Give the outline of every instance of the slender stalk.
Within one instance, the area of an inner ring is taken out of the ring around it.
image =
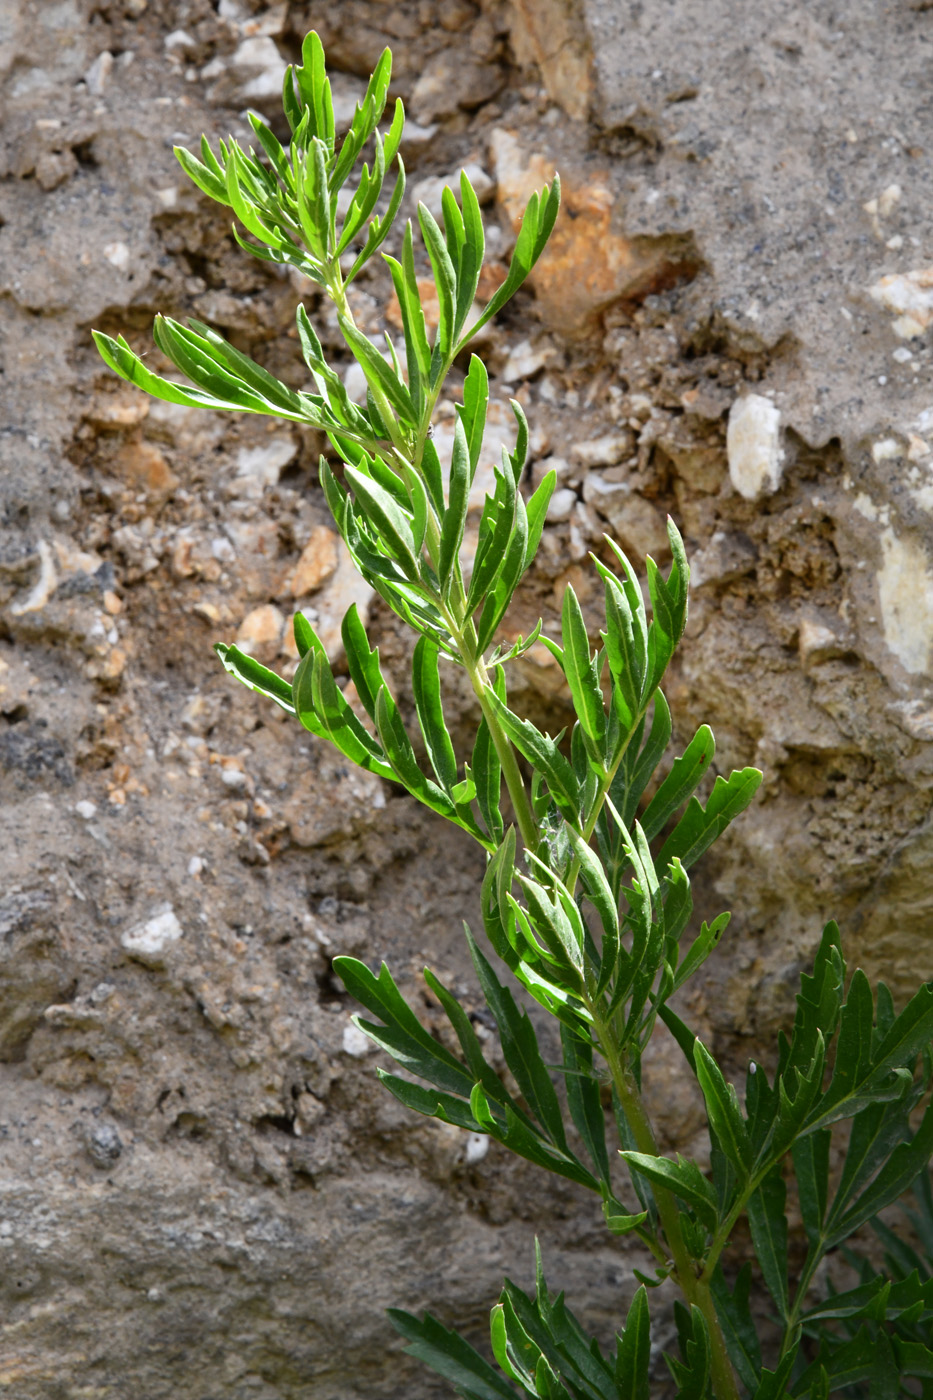
[[[523,844],[528,851],[536,852],[539,844],[539,832],[512,744],[504,732],[488,699],[488,693],[491,688],[484,662],[480,658],[478,662],[466,665],[467,670],[492,738],[513,806]]]
[[[713,1389],[716,1400],[740,1400],[740,1395],[715,1308],[708,1280],[698,1276],[683,1237],[678,1206],[674,1197],[667,1189],[653,1184],[652,1191],[674,1266],[674,1274],[687,1302],[697,1307],[703,1315],[710,1336]],[[639,1151],[655,1157],[660,1155],[654,1133],[634,1077],[618,1048],[611,1030],[594,1009],[590,1007],[599,1044],[608,1065],[616,1091]]]

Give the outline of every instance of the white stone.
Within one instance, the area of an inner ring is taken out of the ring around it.
[[[549,523],[558,523],[568,519],[577,501],[576,492],[570,488],[562,488],[555,491],[549,504],[546,518]]]
[[[484,1159],[488,1152],[489,1146],[489,1137],[485,1134],[472,1132],[467,1134],[466,1143],[464,1151],[464,1159],[467,1165],[473,1165]]]
[[[267,487],[277,484],[282,471],[294,458],[298,450],[296,441],[289,435],[276,435],[260,446],[240,448],[237,455],[237,478],[243,485],[243,495],[259,497]]]
[[[282,62],[279,52],[272,38],[267,36],[255,36],[244,40],[238,47],[231,60],[234,66],[242,68],[265,68],[273,64]]]
[[[361,1058],[369,1054],[373,1046],[368,1037],[354,1023],[350,1022],[343,1029],[342,1044],[343,1052],[355,1058]]]
[[[523,340],[511,349],[500,375],[501,380],[505,383],[512,383],[520,379],[530,378],[546,365],[557,354],[553,346],[533,346],[529,340]]]
[[[902,446],[896,438],[885,438],[874,443],[872,447],[872,456],[874,461],[879,464],[884,461],[900,458],[903,454]]]
[[[891,274],[883,277],[869,289],[871,297],[888,311],[895,313],[896,320],[891,324],[895,334],[905,339],[921,336],[933,319],[933,266],[900,274]]]
[[[95,96],[102,96],[114,65],[113,55],[108,50],[104,50],[98,56],[85,74],[85,79],[89,92]]]
[[[130,954],[142,961],[157,961],[161,959],[167,948],[180,939],[184,933],[171,904],[164,904],[148,920],[124,932],[121,938],[121,944]]]
[[[55,591],[58,581],[52,550],[46,541],[40,540],[37,545],[40,562],[39,576],[33,587],[23,599],[10,605],[10,612],[15,616],[21,616],[27,613],[41,610]]]
[[[84,799],[77,802],[74,810],[85,820],[89,821],[94,817],[97,811],[97,805],[90,800]]]
[[[608,434],[598,438],[590,439],[575,444],[571,451],[572,458],[581,465],[589,468],[618,465],[631,451],[631,437],[626,434]]]
[[[781,482],[783,463],[780,429],[780,412],[771,400],[761,395],[751,394],[735,400],[730,411],[727,432],[727,454],[730,477],[734,488],[746,499],[753,500],[764,492],[771,493],[777,490]]]
[[[883,563],[877,577],[884,636],[887,646],[908,673],[929,675],[933,653],[933,573],[926,550],[913,541],[900,539],[891,528],[885,528],[881,535]]]
[[[128,245],[120,241],[115,241],[104,246],[102,252],[107,261],[119,271],[125,271],[129,265],[130,253]]]
[[[201,874],[204,868],[205,864],[204,860],[200,857],[196,856],[192,856],[188,863],[187,872],[191,877],[196,878]]]
[[[189,49],[196,47],[196,42],[192,36],[182,29],[176,29],[167,35],[164,41],[164,46],[166,50],[171,50],[176,48]]]

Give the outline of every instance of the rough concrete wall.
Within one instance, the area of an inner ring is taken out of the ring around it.
[[[250,4],[227,0],[0,0],[0,386],[0,1173],[0,1390],[20,1400],[131,1395],[141,1400],[328,1400],[447,1392],[399,1356],[380,1312],[388,1304],[433,1308],[480,1331],[503,1271],[527,1278],[534,1230],[541,1232],[551,1273],[597,1329],[611,1328],[632,1259],[603,1241],[596,1203],[434,1123],[415,1122],[380,1091],[329,961],[338,951],[387,958],[415,996],[424,962],[471,995],[459,920],[476,918],[477,854],[395,791],[346,767],[219,673],[210,643],[238,635],[266,660],[292,665],[286,618],[300,604],[329,634],[355,597],[403,694],[408,642],[345,570],[315,477],[320,442],[287,426],[165,408],[131,392],[103,370],[88,340],[92,324],[146,347],[154,311],[206,319],[288,381],[302,382],[292,318],[300,295],[334,350],[337,330],[313,292],[238,251],[225,217],[182,180],[170,146],[243,131],[247,104],[274,117],[282,67],[312,24],[324,37],[344,111],[386,41],[413,123],[404,152],[415,191],[429,201],[464,161],[479,166],[494,265],[506,258],[526,192],[561,169],[566,211],[547,263],[485,342],[503,434],[514,394],[532,419],[534,474],[556,465],[562,486],[516,629],[543,613],[552,626],[566,580],[595,605],[585,559],[608,528],[635,554],[663,553],[665,511],[683,527],[696,569],[690,632],[669,692],[679,735],[710,719],[724,769],[757,760],[768,772],[764,794],[699,880],[703,911],[734,906],[734,927],[688,1008],[691,1022],[741,1062],[788,1019],[796,977],[829,914],[840,917],[851,953],[904,989],[930,972],[933,613],[933,391],[926,326],[931,317],[929,44],[933,15],[926,7],[766,2],[736,20],[729,1],[515,0]],[[646,1073],[662,1099],[664,1141],[685,1144],[702,1124],[676,1063],[659,1044]],[[537,715],[558,726],[565,714],[544,649],[515,680]],[[357,290],[357,319],[377,330],[387,307],[388,281],[377,273]],[[465,726],[474,716],[451,684]]]

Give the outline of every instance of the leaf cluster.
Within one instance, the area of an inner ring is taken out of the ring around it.
[[[925,1170],[932,1152],[933,984],[924,985],[898,1014],[883,983],[875,994],[861,970],[847,979],[838,928],[828,925],[771,1072],[751,1064],[741,1093],[671,1004],[723,938],[729,914],[694,928],[689,870],[754,798],[762,777],[755,768],[716,772],[714,735],[705,723],[671,761],[672,717],[661,685],[687,624],[690,571],[681,535],[669,521],[669,572],[647,559],[645,584],[612,538],[593,563],[603,587],[600,625],[592,626],[571,586],[564,591],[558,634],[501,639],[504,617],[537,552],[555,482],[552,472],[530,493],[524,482],[530,432],[515,401],[515,446],[487,471],[482,455],[490,392],[487,370],[469,342],[519,289],[543,252],[559,211],[559,179],[530,198],[504,283],[482,309],[475,304],[486,243],[478,199],[467,177],[443,193],[441,222],[422,204],[394,256],[382,252],[400,306],[402,340],[375,344],[356,324],[347,290],[395,227],[405,192],[402,102],[381,130],[391,88],[391,54],[382,54],[346,133],[338,134],[322,46],[313,32],[283,82],[288,145],[251,114],[259,151],[231,140],[176,155],[195,185],[235,214],[234,237],[253,256],[297,269],[335,303],[339,331],[367,381],[366,403],[353,402],[302,306],[295,313],[305,387],[288,386],[203,323],[156,318],[155,343],[185,382],[156,375],[124,340],[94,333],[102,358],[121,376],[169,403],[273,415],[320,430],[331,445],[319,468],[323,493],[354,566],[415,637],[409,682],[415,724],[407,720],[355,607],[341,624],[346,677],[306,617],[294,618],[298,668],[287,680],[232,644],[216,649],[230,675],[287,711],[316,738],[468,832],[488,856],[480,897],[484,942],[465,929],[478,987],[496,1027],[507,1076],[487,1058],[467,1006],[428,969],[424,978],[451,1027],[445,1044],[428,1031],[386,967],[341,957],[333,965],[365,1012],[356,1023],[398,1067],[378,1070],[385,1087],[409,1109],[491,1138],[508,1150],[598,1195],[611,1236],[634,1235],[657,1262],[634,1295],[612,1355],[605,1355],[546,1283],[539,1254],[534,1295],[507,1281],[490,1323],[494,1366],[433,1316],[391,1315],[410,1348],[472,1400],[648,1400],[655,1378],[647,1291],[670,1278],[678,1287],[676,1354],[665,1357],[680,1400],[777,1400],[865,1389],[870,1396],[933,1394],[933,1203]],[[660,1153],[651,1128],[641,1057],[655,1030],[674,1036],[706,1105],[711,1167]],[[574,720],[565,734],[544,733],[509,699],[509,664],[534,645],[546,648],[564,676]],[[855,1288],[818,1293],[822,1265],[871,1222],[887,1248],[887,1276],[862,1261]],[[451,666],[467,676],[479,709],[470,749],[457,753],[442,696]],[[432,435],[432,416],[455,362],[464,371],[450,461],[441,462]],[[921,1256],[877,1218],[914,1184]],[[728,1251],[740,1220],[747,1220],[756,1262],[736,1272]],[[772,1356],[761,1347],[757,1324],[762,1287],[781,1338]],[[431,335],[416,268],[429,266],[439,321]],[[559,1064],[545,1056],[537,1026],[550,1017],[559,1033]],[[473,540],[467,521],[479,472],[489,484]],[[799,1210],[805,1242],[802,1266],[791,1251],[792,1210]]]

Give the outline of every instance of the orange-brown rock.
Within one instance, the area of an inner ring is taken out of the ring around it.
[[[336,534],[325,526],[314,527],[308,541],[288,582],[288,589],[294,598],[302,597],[317,590],[333,575],[337,568],[338,558]]]
[[[245,616],[237,632],[237,645],[249,654],[264,662],[272,662],[278,652],[286,621],[281,611],[273,605],[266,604],[254,609]]]
[[[562,175],[562,209],[547,249],[529,279],[536,293],[543,320],[551,328],[567,336],[584,334],[593,326],[601,310],[623,299],[637,300],[671,285],[696,267],[696,259],[689,241],[676,236],[628,239],[619,231],[617,202],[605,170],[597,169]],[[554,180],[553,159],[539,153],[525,151],[516,133],[499,127],[491,135],[491,150],[495,165],[498,197],[517,234],[521,227],[523,213],[532,194]]]
[[[178,486],[178,480],[160,449],[153,444],[146,442],[132,442],[126,444],[115,456],[114,465],[119,475],[131,488],[152,498],[168,498]]]

